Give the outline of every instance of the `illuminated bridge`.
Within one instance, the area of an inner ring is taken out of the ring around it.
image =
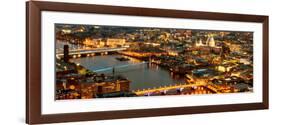
[[[139,63],[129,64],[116,66],[104,68],[96,70],[93,71],[96,72],[101,72],[111,70],[123,68],[127,67],[140,65],[144,64],[148,64],[150,62],[141,62]]]
[[[87,49],[81,49],[71,50],[69,51],[69,55],[78,55],[87,54],[102,53],[113,52],[125,50],[128,48],[125,47],[121,47],[117,48],[103,48]],[[56,55],[59,56],[63,56],[63,52],[61,50],[59,53],[58,51]]]
[[[197,82],[199,83],[190,84],[182,83],[184,84],[169,85],[157,87],[145,89],[132,91],[136,94],[139,95],[144,95],[148,93],[152,93],[158,91],[167,91],[173,89],[185,88],[192,87],[204,86],[205,87],[214,93],[220,94],[222,92],[220,92],[215,88],[211,86],[206,83],[202,82]]]
[[[173,89],[183,88],[190,87],[202,86],[206,86],[206,83],[196,83],[194,84],[181,84],[171,85],[163,86],[152,88],[151,88],[140,90],[132,91],[136,94],[139,95],[143,95],[148,93],[152,93],[158,91],[165,91]]]

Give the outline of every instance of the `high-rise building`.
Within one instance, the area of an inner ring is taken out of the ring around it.
[[[64,53],[64,59],[63,57],[64,61],[64,62],[68,62],[69,60],[69,46],[68,45],[64,45],[64,51],[63,49]]]

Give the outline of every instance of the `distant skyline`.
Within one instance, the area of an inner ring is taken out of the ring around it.
[[[82,26],[90,28],[92,27],[95,28],[106,28],[104,27],[119,28],[130,29],[134,28],[139,29],[143,28],[144,29],[170,29],[187,30],[197,31],[210,32],[238,32],[245,33],[243,32],[249,33],[253,33],[253,31],[247,31],[231,30],[216,30],[202,29],[198,29],[182,28],[178,28],[162,27],[150,27],[134,26],[124,26],[108,25],[102,25],[86,24],[69,24],[59,23],[55,23],[55,29],[57,30],[65,28],[65,29],[69,28],[70,29],[76,28]]]
[[[141,27],[137,27],[117,26],[113,26],[93,25],[89,25],[67,24],[55,24],[56,34],[60,33],[65,35],[72,34],[72,36],[79,39],[92,38],[125,38],[128,42],[132,41],[136,41],[135,37],[139,41],[143,41],[147,40],[156,42],[161,42],[161,39],[158,38],[162,35],[168,35],[171,37],[170,40],[177,40],[181,42],[189,39],[193,41],[196,40],[202,39],[206,39],[207,37],[206,35],[212,34],[215,39],[220,39],[225,36],[229,36],[233,37],[234,36],[239,39],[243,40],[244,37],[238,38],[243,35],[243,36],[247,35],[247,40],[244,40],[252,43],[253,39],[253,32],[238,31],[208,30],[193,29],[169,28],[161,28]],[[182,39],[176,39],[178,38],[176,37],[180,38]],[[133,39],[130,39],[131,36]],[[230,39],[232,38],[228,38],[226,39]]]

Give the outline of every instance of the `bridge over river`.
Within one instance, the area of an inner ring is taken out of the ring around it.
[[[215,88],[210,85],[207,84],[209,83],[197,82],[199,83],[190,84],[184,83],[172,85],[163,86],[151,88],[139,90],[132,91],[136,94],[139,95],[144,95],[148,93],[151,93],[159,91],[159,92],[164,91],[168,91],[174,89],[186,88],[191,87],[196,87],[203,86],[210,90],[211,91],[218,94],[221,93]]]
[[[124,50],[128,49],[126,47],[122,47],[114,48],[104,47],[106,48],[101,48],[85,49],[81,49],[69,50],[69,55],[75,55],[90,54],[100,53],[115,52]],[[62,56],[64,55],[63,51],[59,51],[55,54],[58,56]]]
[[[130,64],[120,65],[115,66],[111,67],[104,68],[96,70],[93,71],[95,72],[99,73],[97,72],[102,72],[112,70],[114,72],[116,70],[121,69],[119,68],[124,68],[128,67],[141,65],[145,64],[149,64],[149,62],[148,62],[142,61],[144,62]]]

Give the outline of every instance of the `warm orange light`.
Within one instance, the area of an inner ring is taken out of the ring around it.
[[[75,88],[75,86],[74,85],[70,85],[69,89],[70,88],[72,90],[76,89]]]

